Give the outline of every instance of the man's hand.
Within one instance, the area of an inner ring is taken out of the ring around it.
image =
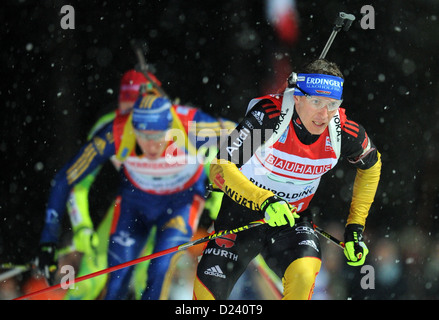
[[[295,218],[301,218],[296,212],[296,208],[293,208],[289,203],[282,199],[276,196],[272,196],[265,201],[264,202],[261,207],[261,211],[265,213],[265,220],[269,226],[273,227],[285,225],[289,223],[290,227],[293,227],[295,223]]]
[[[99,243],[99,239],[97,234],[95,233],[93,229],[84,227],[82,227],[75,231],[73,238],[73,242],[76,250],[83,253],[87,255],[90,254],[94,253],[97,248]]]
[[[58,267],[56,257],[56,245],[53,243],[42,243],[39,248],[39,251],[35,261],[37,267],[43,274],[50,283],[52,283],[56,272]]]
[[[348,264],[352,266],[360,266],[364,264],[367,255],[369,251],[367,247],[362,240],[363,238],[362,232],[364,227],[361,225],[355,224],[351,224],[346,226],[344,238],[345,238],[345,244],[344,253],[348,260]]]

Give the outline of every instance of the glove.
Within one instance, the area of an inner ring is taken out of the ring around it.
[[[285,225],[289,223],[290,227],[293,227],[295,223],[295,218],[301,218],[296,212],[296,208],[293,208],[289,203],[282,199],[276,196],[272,196],[263,202],[261,207],[261,211],[264,212],[265,216],[264,220],[268,223],[269,226],[273,227]]]
[[[37,256],[35,262],[36,267],[40,270],[49,282],[49,283],[53,283],[54,278],[57,270],[56,249],[56,245],[53,243],[42,243],[39,248],[39,251]]]
[[[345,238],[345,244],[344,253],[348,260],[348,264],[352,266],[360,266],[364,264],[367,255],[369,251],[367,247],[363,241],[362,243],[363,236],[362,234],[364,226],[357,224],[350,224],[346,226],[344,238]]]
[[[83,227],[75,231],[73,238],[73,242],[75,247],[77,251],[81,252],[87,255],[94,253],[98,247],[99,241],[98,235],[90,228]]]

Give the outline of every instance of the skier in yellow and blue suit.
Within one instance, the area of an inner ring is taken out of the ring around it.
[[[221,128],[234,128],[235,123],[227,121],[220,121],[196,108],[171,104],[167,98],[147,95],[138,99],[134,105],[133,111],[127,114],[118,113],[115,119],[95,134],[87,144],[56,175],[47,206],[45,224],[41,238],[40,269],[51,264],[51,255],[58,240],[61,222],[69,193],[74,185],[103,163],[113,157],[118,165],[121,179],[118,194],[116,198],[114,215],[110,230],[110,240],[108,250],[108,266],[112,266],[137,258],[144,246],[151,229],[156,227],[155,252],[189,241],[196,226],[204,203],[205,184],[207,179],[203,166],[203,157],[198,150],[212,145],[216,146]],[[141,299],[158,299],[166,295],[165,275],[176,259],[176,255],[168,255],[151,261],[148,271],[147,285]],[[125,299],[132,271],[131,267],[110,273],[105,299]]]
[[[82,276],[107,268],[107,257],[109,230],[113,214],[114,204],[111,204],[105,215],[96,229],[93,224],[93,220],[89,209],[89,192],[101,168],[98,167],[91,173],[79,182],[75,184],[71,192],[68,200],[67,207],[73,233],[73,248],[82,255],[81,256],[77,277]],[[125,72],[121,78],[118,97],[118,112],[122,114],[129,113],[138,97],[141,93],[159,95],[156,86],[161,86],[161,82],[150,71],[148,74],[149,81],[142,72],[132,69]],[[103,275],[76,284],[74,290],[69,290],[66,292],[65,299],[70,300],[90,300],[97,299],[105,285],[107,279],[107,275]],[[90,140],[96,132],[115,119],[116,115],[116,110],[112,110],[99,118],[93,126],[86,140]],[[140,269],[140,265],[135,268]],[[151,81],[155,82],[154,86]]]

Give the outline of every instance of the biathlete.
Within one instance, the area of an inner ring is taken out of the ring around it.
[[[380,154],[362,125],[348,118],[345,109],[340,107],[343,97],[343,75],[336,64],[323,59],[317,59],[303,67],[288,84],[289,88],[282,94],[273,94],[254,99],[250,103],[246,115],[222,146],[210,165],[210,178],[225,195],[215,225],[215,232],[241,227],[255,220],[265,219],[266,224],[229,236],[209,242],[198,265],[194,285],[193,299],[227,299],[236,282],[251,260],[261,253],[269,267],[283,280],[283,299],[311,299],[316,278],[321,266],[321,250],[318,236],[314,230],[309,205],[318,188],[321,177],[336,165],[340,157],[346,159],[356,170],[352,199],[345,229],[345,254],[349,265],[363,265],[369,250],[362,240],[367,217],[375,196],[380,177],[381,167]],[[291,119],[287,119],[282,107],[284,103],[294,108]],[[280,129],[285,120],[288,125],[284,130]]]
[[[75,184],[71,191],[67,204],[67,208],[73,232],[73,245],[76,251],[81,254],[80,262],[77,277],[101,270],[107,268],[107,256],[109,232],[110,227],[113,216],[114,203],[112,203],[97,228],[94,227],[89,208],[89,192],[92,185],[102,168],[98,167],[91,173],[83,179]],[[160,95],[156,86],[161,86],[161,82],[149,71],[148,76],[155,84],[148,80],[143,73],[133,69],[124,72],[120,82],[117,106],[117,109],[110,111],[99,118],[93,126],[88,135],[87,140],[91,139],[93,135],[106,125],[115,119],[117,113],[126,114],[130,112],[135,102],[141,94]],[[65,299],[70,300],[88,300],[97,299],[105,286],[107,275],[102,275],[77,284],[75,285],[75,289],[66,291]]]
[[[55,176],[47,207],[45,222],[40,242],[39,268],[45,269],[54,263],[53,255],[59,238],[60,226],[65,209],[65,204],[73,186],[109,159],[113,159],[119,168],[120,178],[120,187],[115,202],[114,217],[110,227],[110,240],[108,246],[108,267],[137,258],[144,247],[150,231],[155,227],[156,231],[154,253],[189,241],[197,225],[200,211],[203,207],[206,181],[206,176],[199,150],[216,144],[221,128],[234,128],[235,123],[227,121],[219,121],[198,109],[186,106],[174,105],[166,98],[152,95],[146,95],[137,99],[132,111],[126,114],[118,113],[113,121],[97,132],[63,168]],[[176,263],[176,255],[167,255],[150,262],[146,287],[141,299],[158,299],[166,295],[169,284],[165,276],[167,272]],[[132,267],[127,267],[110,274],[104,299],[127,299]]]

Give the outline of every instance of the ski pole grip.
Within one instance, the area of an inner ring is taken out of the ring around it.
[[[355,16],[351,14],[348,14],[343,12],[339,12],[339,14],[335,22],[334,31],[340,31],[342,27],[344,31],[348,31],[352,24],[355,19]]]

